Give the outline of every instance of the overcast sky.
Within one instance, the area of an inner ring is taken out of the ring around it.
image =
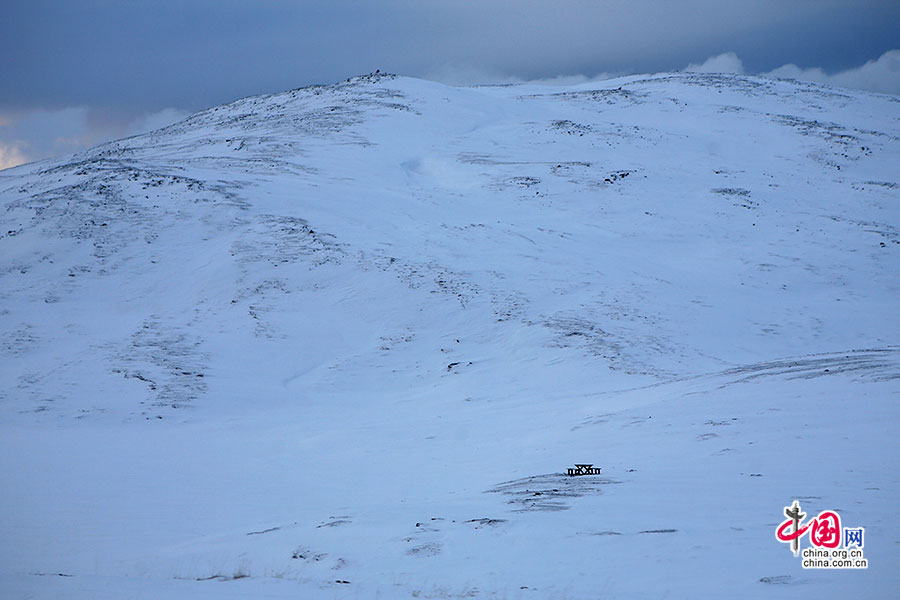
[[[167,124],[197,110],[245,96],[340,80],[375,69],[458,84],[558,78],[595,77],[688,68],[788,76],[900,95],[900,0],[366,0],[89,0],[24,0],[3,3],[0,21],[0,168],[67,152]]]

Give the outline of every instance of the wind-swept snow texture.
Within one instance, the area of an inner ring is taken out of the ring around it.
[[[393,76],[366,76],[335,85],[249,98],[200,113],[163,130],[0,173],[0,484],[0,594],[5,598],[478,598],[495,599],[896,597],[900,574],[898,417],[900,410],[900,101],[895,97],[755,77],[677,74],[633,77],[572,87],[520,86],[460,88]],[[795,498],[807,514],[836,509],[847,527],[864,527],[868,570],[808,571],[773,534]],[[600,467],[600,475],[566,477],[576,462]]]

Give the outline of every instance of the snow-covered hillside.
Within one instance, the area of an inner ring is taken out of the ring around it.
[[[202,112],[163,130],[105,145],[82,154],[0,171],[0,539],[0,595],[6,598],[504,598],[893,597],[900,582],[900,529],[894,513],[900,496],[900,300],[900,98],[784,81],[724,75],[666,74],[563,87],[530,85],[466,88],[382,75],[238,101]],[[773,533],[795,498],[809,514],[836,509],[847,526],[865,526],[868,570],[807,571]],[[593,463],[601,475],[566,477],[574,463]]]

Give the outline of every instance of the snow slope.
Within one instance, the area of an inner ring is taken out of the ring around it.
[[[363,76],[343,83],[245,99],[199,113],[178,124],[69,157],[0,171],[0,483],[0,592],[7,598],[501,598],[894,597],[900,561],[898,418],[900,414],[900,98],[787,81],[726,75],[662,74],[565,87],[527,85],[461,88],[394,76]],[[837,509],[845,525],[866,527],[866,571],[806,571],[773,533],[794,498],[810,513]],[[600,476],[565,477],[575,462],[600,466]]]

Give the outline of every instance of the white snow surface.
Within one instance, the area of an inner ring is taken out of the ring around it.
[[[208,110],[162,130],[100,146],[81,154],[0,171],[0,595],[4,598],[483,598],[487,599],[896,597],[900,563],[898,418],[900,410],[900,98],[775,79],[687,73],[629,77],[571,87],[515,86],[456,88],[415,79],[380,75],[242,100]],[[836,509],[846,527],[865,526],[867,570],[807,571],[773,533],[795,498],[807,514]],[[575,462],[601,467],[601,475],[565,477]]]

